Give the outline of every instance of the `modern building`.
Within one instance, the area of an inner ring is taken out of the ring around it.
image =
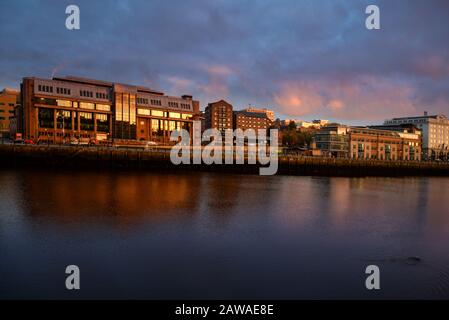
[[[422,141],[423,155],[424,159],[448,158],[449,152],[449,119],[444,115],[428,115],[426,111],[423,116],[406,117],[389,119],[384,122],[384,125],[390,125],[413,124],[419,128],[422,132]]]
[[[265,112],[259,113],[253,112],[249,112],[245,110],[239,111],[234,111],[234,129],[238,128],[244,130],[249,129],[253,129],[257,132],[258,129],[262,129],[267,130],[272,122],[268,118]]]
[[[199,102],[194,100],[190,96],[174,97],[165,95],[161,92],[144,87],[75,77],[44,79],[33,77],[28,77],[23,79],[21,86],[22,103],[18,115],[18,131],[22,133],[23,137],[51,143],[62,143],[73,137],[86,139],[124,141],[154,141],[161,144],[170,144],[170,132],[180,128],[191,129],[193,120],[199,113]]]
[[[220,100],[216,102],[209,103],[205,109],[204,116],[204,124],[205,129],[213,129],[211,128],[217,129],[224,135],[225,129],[233,129],[233,106],[229,103],[224,100]]]
[[[317,149],[321,150],[322,154],[326,156],[356,159],[365,159],[419,161],[421,158],[422,145],[421,140],[421,132],[415,128],[409,129],[402,128],[397,131],[392,130],[364,127],[352,127],[335,124],[329,124],[317,132],[314,137]]]
[[[4,88],[0,93],[0,138],[5,138],[10,137],[11,124],[11,120],[13,120],[15,107],[20,103],[20,92],[14,89]]]
[[[249,107],[243,110],[243,111],[255,113],[265,113],[268,119],[272,122],[276,121],[275,120],[275,115],[274,111],[266,108],[256,108],[249,106]]]
[[[314,142],[317,149],[320,150],[322,155],[331,157],[340,158],[349,158],[349,127],[337,124],[332,124],[322,128],[314,134]]]

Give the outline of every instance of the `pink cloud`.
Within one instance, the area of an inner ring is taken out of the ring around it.
[[[417,113],[415,97],[415,88],[399,81],[371,76],[361,76],[350,81],[327,80],[320,80],[312,79],[308,81],[289,82],[281,84],[277,93],[273,94],[273,100],[283,114],[294,117],[305,116],[326,117],[353,120],[381,120],[395,116],[408,115]]]
[[[329,101],[328,107],[335,112],[343,108],[344,107],[344,103],[340,100],[336,99],[333,99]]]
[[[279,105],[281,108],[283,113],[292,116],[301,116],[313,113],[316,110],[321,107],[323,103],[323,99],[317,92],[312,84],[303,82],[298,83],[288,83],[281,86],[281,90],[275,94],[273,99],[275,104]]]
[[[208,80],[207,79],[207,83],[199,86],[201,93],[207,97],[206,99],[209,101],[228,98],[229,94],[229,77],[235,73],[231,67],[224,65],[203,65],[202,68],[206,71]]]

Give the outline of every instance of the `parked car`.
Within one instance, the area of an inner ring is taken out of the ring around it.
[[[81,145],[86,146],[90,144],[90,139],[88,138],[80,138],[78,141],[78,145]]]
[[[34,140],[30,139],[25,139],[24,142],[24,144],[30,145],[34,145],[35,144]]]
[[[158,143],[154,141],[147,141],[146,144],[146,146],[154,146],[158,145]]]

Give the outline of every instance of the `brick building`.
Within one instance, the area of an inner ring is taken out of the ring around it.
[[[44,79],[32,77],[23,78],[21,86],[22,103],[18,114],[17,124],[19,132],[23,133],[23,137],[53,143],[62,143],[73,137],[98,140],[127,140],[154,141],[160,144],[168,144],[171,131],[181,128],[190,130],[193,122],[199,113],[199,102],[194,100],[190,96],[174,97],[165,95],[161,92],[144,87],[75,77]]]
[[[17,105],[20,104],[20,92],[16,90],[6,88],[0,92],[0,138],[10,137],[11,121],[14,117],[14,111]]]

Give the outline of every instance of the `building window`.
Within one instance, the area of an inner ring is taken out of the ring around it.
[[[58,100],[60,99],[56,100],[58,106],[65,107],[71,107],[72,105],[71,101],[65,100]]]
[[[66,110],[58,110],[57,113],[57,123],[56,125],[57,129],[68,129],[68,130],[72,129],[71,112]]]
[[[96,104],[96,108],[97,110],[106,111],[111,111],[111,109],[109,105],[101,104]]]
[[[80,130],[92,131],[94,130],[94,126],[93,115],[92,113],[81,112],[79,113],[80,121]]]
[[[153,100],[152,98],[151,103],[151,104],[157,106],[161,106],[162,105],[160,100]]]
[[[151,115],[159,117],[163,117],[164,116],[164,112],[159,110],[151,110]]]
[[[144,115],[148,116],[151,115],[151,111],[148,109],[143,109],[139,108],[137,111],[138,114],[140,115]]]
[[[49,128],[53,129],[54,127],[54,110],[52,109],[43,108],[39,108],[38,114],[38,118],[39,128]]]
[[[109,131],[109,115],[103,114],[96,114],[97,131],[99,132],[103,132],[108,133]]]
[[[94,103],[80,102],[79,105],[79,107],[83,109],[87,109],[91,110],[95,109],[95,107]]]

